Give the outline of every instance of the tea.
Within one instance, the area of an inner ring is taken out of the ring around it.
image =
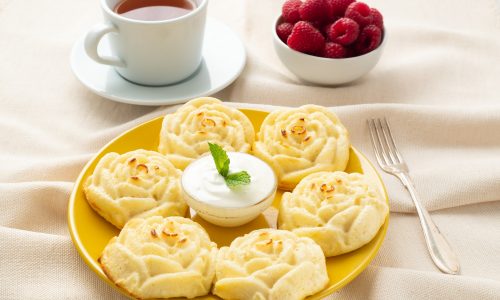
[[[124,17],[137,20],[146,21],[160,21],[178,18],[189,13],[190,12],[195,9],[196,5],[191,0],[123,0],[116,5],[114,11]]]

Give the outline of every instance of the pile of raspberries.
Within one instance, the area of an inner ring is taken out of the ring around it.
[[[303,53],[328,58],[347,58],[365,54],[377,48],[381,43],[383,32],[383,18],[380,12],[374,8],[370,8],[367,4],[353,0],[286,0],[282,7],[281,21],[276,28],[277,34],[281,40],[287,44],[290,48]]]

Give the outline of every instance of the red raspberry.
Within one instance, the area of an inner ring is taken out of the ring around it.
[[[302,6],[302,1],[300,0],[289,0],[285,1],[282,7],[282,15],[283,19],[285,22],[294,23],[300,20],[300,15],[299,11],[301,4]]]
[[[276,29],[277,33],[277,34],[281,40],[285,43],[287,42],[287,39],[288,37],[291,33],[294,25],[290,23],[285,22],[278,25]]]
[[[315,22],[313,21],[322,22],[328,18],[328,8],[326,0],[305,0],[302,4],[299,11],[300,13],[301,20]]]
[[[329,7],[329,16],[330,18],[339,17],[343,17],[347,8],[351,3],[355,2],[355,0],[327,0],[327,3]]]
[[[370,11],[371,11],[372,21],[371,25],[372,24],[380,28],[381,29],[383,29],[383,17],[381,13],[376,9],[375,8],[371,8]]]
[[[369,25],[372,21],[372,17],[370,7],[366,4],[362,2],[354,2],[348,6],[345,13],[345,17],[349,18],[357,22],[361,29],[362,27]]]
[[[345,48],[341,45],[337,43],[331,42],[327,42],[321,52],[321,56],[327,58],[344,58],[346,54],[346,52]]]
[[[358,38],[359,32],[359,25],[354,21],[348,18],[342,18],[338,20],[327,29],[327,35],[330,40],[334,42],[338,43],[342,45],[348,45],[354,42]]]
[[[300,52],[312,54],[316,53],[321,50],[324,46],[325,40],[322,34],[314,27],[310,23],[303,21],[298,21],[294,26],[292,32],[288,38],[287,41],[288,46],[293,49]]]
[[[332,19],[327,23],[321,25],[320,30],[325,37],[326,38],[328,39],[328,31],[329,31],[331,26],[339,19],[340,19],[339,17],[335,17]]]
[[[381,29],[374,25],[368,25],[360,31],[359,37],[355,45],[355,49],[358,54],[364,54],[369,52],[377,48],[381,42],[382,34]]]

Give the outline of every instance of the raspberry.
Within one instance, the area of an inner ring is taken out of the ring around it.
[[[286,43],[288,37],[291,33],[293,28],[293,24],[285,22],[278,25],[276,29],[277,33],[277,34],[282,41]]]
[[[337,43],[331,42],[327,42],[321,52],[321,56],[327,58],[344,58],[346,54],[346,52],[345,48],[341,45]]]
[[[372,17],[370,7],[366,4],[362,2],[352,2],[347,8],[345,13],[345,17],[349,18],[357,22],[361,29],[362,27],[369,25],[372,21]]]
[[[364,54],[369,52],[377,48],[381,42],[382,34],[381,29],[374,25],[368,25],[360,31],[359,37],[355,45],[355,49],[358,54]]]
[[[282,7],[282,15],[283,19],[285,22],[294,23],[300,20],[300,15],[299,11],[301,4],[302,6],[302,1],[300,0],[286,0]]]
[[[330,40],[334,42],[338,43],[342,45],[348,45],[354,42],[358,38],[359,32],[359,25],[354,21],[348,18],[342,18],[338,20],[327,29],[327,35]]]
[[[302,4],[299,11],[301,19],[305,21],[318,22],[322,22],[328,18],[328,8],[326,0],[305,0]]]
[[[371,8],[370,11],[371,11],[372,21],[371,25],[372,24],[376,26],[381,29],[383,29],[383,17],[381,13],[376,9],[375,8]]]
[[[329,7],[329,16],[330,18],[339,17],[343,17],[347,8],[351,3],[355,2],[355,0],[327,0],[327,3]]]
[[[300,52],[312,54],[316,53],[321,50],[324,46],[325,40],[322,34],[315,28],[309,23],[304,21],[298,21],[294,26],[292,32],[288,38],[287,41],[288,46],[293,49]]]

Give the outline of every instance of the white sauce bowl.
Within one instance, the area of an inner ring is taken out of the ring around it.
[[[250,174],[251,180],[250,184],[230,189],[226,184],[223,177],[218,173],[211,155],[205,155],[192,162],[184,171],[181,179],[182,195],[187,204],[192,208],[204,219],[213,224],[225,227],[233,227],[242,225],[254,219],[272,204],[277,188],[277,178],[271,167],[260,159],[249,154],[236,152],[227,152],[230,159],[230,174],[245,170]]]

